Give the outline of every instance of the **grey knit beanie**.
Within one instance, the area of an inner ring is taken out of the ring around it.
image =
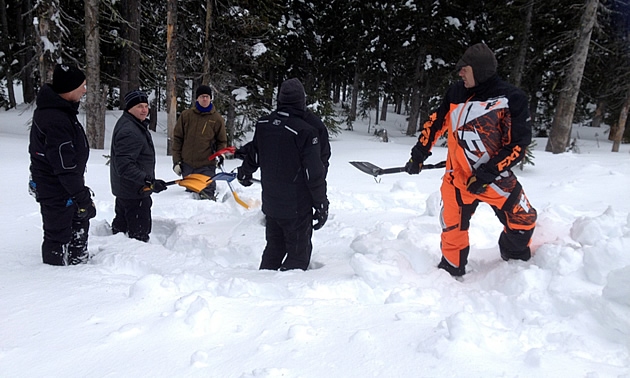
[[[139,90],[132,90],[127,93],[124,98],[125,102],[125,110],[128,110],[127,111],[133,107],[141,103],[147,103],[148,105],[148,96],[143,92]]]
[[[297,108],[304,109],[306,105],[306,101],[304,88],[301,82],[296,78],[292,78],[282,82],[278,98],[278,105],[288,105]]]
[[[471,66],[473,70],[473,73],[476,85],[483,83],[495,74],[497,69],[497,61],[495,56],[488,46],[483,43],[478,43],[468,48],[457,63],[456,68],[458,72],[463,66]]]

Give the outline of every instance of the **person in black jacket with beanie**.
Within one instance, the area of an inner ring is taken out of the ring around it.
[[[85,74],[75,66],[64,64],[57,64],[54,70],[52,84],[44,84],[37,96],[36,103],[37,107],[33,115],[29,146],[31,179],[29,183],[29,190],[39,203],[42,216],[44,234],[42,248],[42,258],[44,263],[52,265],[75,265],[88,262],[87,244],[89,228],[89,220],[96,215],[96,209],[91,197],[93,192],[85,185],[84,176],[89,156],[89,146],[85,132],[77,117],[80,98],[86,93]]]
[[[125,95],[126,108],[115,126],[112,138],[110,158],[110,181],[113,194],[116,198],[115,205],[115,217],[112,223],[112,233],[125,232],[127,236],[148,243],[152,225],[151,212],[152,200],[150,195],[167,189],[165,182],[159,179],[155,179],[155,150],[151,135],[148,128],[149,122],[147,116],[149,111],[147,94],[138,90],[133,90]]]
[[[278,109],[258,121],[253,139],[246,152],[243,163],[238,170],[238,181],[245,186],[252,185],[252,175],[259,167],[261,171],[262,197],[262,210],[266,217],[266,244],[259,269],[282,270],[300,269],[305,270],[309,267],[312,250],[312,231],[321,228],[327,220],[329,204],[326,193],[326,172],[321,157],[319,131],[304,120],[305,106],[305,95],[303,86],[298,79],[293,78],[282,83],[278,99]],[[313,219],[318,221],[313,225]]]

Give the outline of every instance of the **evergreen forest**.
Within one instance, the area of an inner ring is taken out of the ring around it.
[[[407,116],[406,134],[412,136],[437,106],[448,85],[458,78],[454,66],[468,46],[483,41],[496,53],[501,78],[523,89],[528,96],[535,137],[550,136],[563,90],[574,97],[569,114],[571,123],[611,126],[610,138],[620,130],[625,142],[630,141],[630,127],[625,127],[630,101],[630,0],[482,0],[478,1],[410,0],[196,0],[141,1],[135,0],[0,0],[0,106],[8,109],[16,107],[15,92],[19,85],[25,103],[33,103],[40,87],[51,80],[52,69],[57,62],[70,62],[87,71],[88,83],[87,109],[95,114],[122,107],[121,98],[128,90],[138,88],[152,94],[152,111],[165,111],[174,117],[195,102],[191,95],[199,84],[208,84],[214,91],[214,104],[225,118],[230,138],[236,142],[251,128],[256,119],[274,108],[274,96],[283,80],[296,76],[304,83],[310,108],[321,116],[333,134],[342,129],[351,130],[356,119],[369,117],[372,125],[387,119],[387,109]],[[104,117],[87,121],[88,130],[104,126]],[[582,68],[574,62],[580,48],[587,54]],[[102,149],[102,135],[89,142]],[[578,86],[567,87],[566,82],[577,79]]]

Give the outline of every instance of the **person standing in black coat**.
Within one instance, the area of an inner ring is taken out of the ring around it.
[[[85,185],[84,176],[89,155],[89,146],[85,132],[77,117],[80,98],[86,93],[86,84],[84,72],[71,65],[57,64],[53,73],[53,83],[44,85],[38,94],[30,134],[29,152],[31,162],[30,167],[31,179],[29,183],[29,190],[39,203],[42,216],[44,234],[42,248],[42,258],[44,263],[52,265],[75,265],[88,262],[87,244],[89,228],[89,220],[96,215],[96,209],[91,197],[93,192]]]
[[[304,120],[305,110],[305,95],[303,86],[298,79],[293,78],[282,83],[279,95],[277,110],[259,120],[256,126],[255,134],[237,174],[239,182],[246,187],[252,184],[252,175],[259,167],[261,171],[262,197],[262,210],[266,217],[266,244],[259,269],[282,270],[300,269],[305,270],[309,267],[312,250],[312,231],[321,228],[327,220],[329,204],[326,193],[325,167],[321,159],[321,150],[318,130]],[[316,225],[312,223],[313,219],[317,220]]]
[[[159,179],[155,179],[155,150],[151,135],[148,128],[149,124],[147,117],[149,111],[147,95],[139,90],[133,90],[125,95],[126,108],[115,126],[112,138],[110,158],[110,181],[113,194],[116,198],[115,205],[115,217],[112,223],[112,233],[125,232],[127,236],[148,243],[152,225],[151,213],[152,201],[150,195],[167,189],[165,182]]]

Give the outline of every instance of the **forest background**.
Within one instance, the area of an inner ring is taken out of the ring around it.
[[[410,0],[393,1],[227,0],[186,1],[92,0],[0,0],[0,105],[8,109],[16,106],[14,85],[22,85],[24,102],[33,103],[39,88],[50,79],[56,62],[74,63],[86,71],[89,91],[84,103],[88,135],[92,148],[104,148],[105,110],[123,107],[121,95],[136,87],[151,93],[152,128],[167,128],[169,137],[179,112],[195,103],[192,94],[199,84],[209,84],[214,89],[214,104],[226,119],[231,144],[241,139],[257,118],[273,109],[278,86],[287,78],[297,77],[304,83],[310,108],[322,117],[333,134],[342,128],[351,130],[357,117],[367,118],[378,131],[378,122],[386,119],[388,105],[407,118],[406,134],[412,136],[438,104],[447,86],[456,79],[455,64],[469,45],[484,41],[497,55],[500,77],[524,90],[528,96],[535,137],[549,136],[547,150],[558,153],[570,150],[569,132],[572,124],[611,125],[610,139],[618,143],[630,140],[630,127],[625,127],[630,103],[630,0],[534,0],[432,1]],[[156,125],[159,110],[167,111],[167,125]]]

